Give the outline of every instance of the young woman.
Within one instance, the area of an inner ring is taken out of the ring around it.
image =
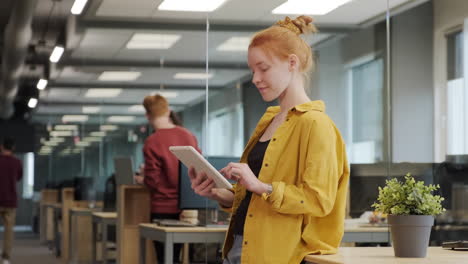
[[[170,110],[168,102],[163,96],[159,95],[145,97],[143,104],[149,124],[152,126],[155,132],[146,139],[143,150],[145,163],[141,171],[142,176],[135,176],[136,181],[147,186],[151,193],[151,219],[174,219],[178,220],[181,212],[178,206],[179,166],[179,161],[169,150],[169,146],[192,146],[198,150],[197,140],[193,134],[188,130],[180,126],[180,122]],[[164,244],[159,242],[155,242],[158,263],[164,263]],[[178,262],[181,245],[177,243],[174,248],[174,263]]]
[[[258,124],[246,147],[239,163],[231,163],[221,170],[225,177],[238,182],[232,190],[216,189],[212,180],[207,178],[204,173],[190,169],[192,188],[200,195],[216,200],[227,210],[232,210],[232,218],[223,251],[224,264],[235,263],[300,263],[307,254],[330,254],[336,252],[344,233],[345,204],[349,173],[344,142],[333,122],[325,113],[325,104],[321,101],[311,101],[305,91],[306,75],[313,67],[312,51],[306,42],[300,38],[301,34],[316,32],[310,17],[302,16],[292,20],[287,17],[275,25],[257,33],[253,38],[248,49],[248,63],[253,75],[252,80],[264,100],[269,102],[278,99],[279,106],[268,108]]]

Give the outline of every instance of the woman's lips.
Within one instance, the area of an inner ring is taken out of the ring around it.
[[[258,88],[259,92],[262,93],[268,89],[265,87],[262,88]]]

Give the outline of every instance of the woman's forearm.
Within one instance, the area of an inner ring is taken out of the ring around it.
[[[228,208],[232,207],[234,198],[234,193],[231,191],[227,189],[216,189],[214,197],[223,207],[227,207]]]

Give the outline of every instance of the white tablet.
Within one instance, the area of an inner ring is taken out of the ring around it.
[[[172,146],[168,148],[187,168],[194,167],[197,172],[202,171],[206,173],[208,177],[213,179],[215,183],[217,188],[225,188],[229,189],[233,187],[227,180],[227,179],[222,176],[201,154],[191,146]]]

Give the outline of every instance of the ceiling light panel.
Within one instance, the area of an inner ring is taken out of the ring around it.
[[[126,46],[127,49],[168,49],[172,47],[181,37],[181,35],[171,34],[159,34],[139,33],[135,33]]]
[[[98,80],[103,81],[133,81],[139,78],[141,74],[141,72],[129,71],[105,71],[101,73],[101,74],[98,78]]]
[[[227,40],[217,47],[217,50],[221,51],[236,52],[246,52],[250,43],[250,37],[232,37]]]
[[[64,115],[62,118],[62,122],[66,123],[67,122],[85,122],[87,121],[89,117],[86,115]]]
[[[177,73],[174,75],[174,79],[182,79],[191,80],[206,79],[210,79],[214,76],[213,75],[212,73]]]
[[[82,108],[82,113],[90,114],[95,113],[97,113],[101,111],[101,107],[89,106],[85,106],[83,107]]]
[[[135,120],[135,117],[133,116],[110,116],[107,120],[107,122],[114,123],[129,123]]]
[[[122,89],[118,88],[98,88],[94,89],[88,89],[85,95],[85,97],[92,98],[111,98],[119,96],[122,92]]]
[[[172,11],[180,11],[203,12],[211,12],[215,10],[221,6],[226,0],[205,0],[201,1],[185,0],[164,0],[158,7],[159,10]]]
[[[325,1],[321,0],[289,0],[276,8],[271,12],[274,14],[297,14],[320,15],[324,15],[347,3],[352,0],[329,0]]]

